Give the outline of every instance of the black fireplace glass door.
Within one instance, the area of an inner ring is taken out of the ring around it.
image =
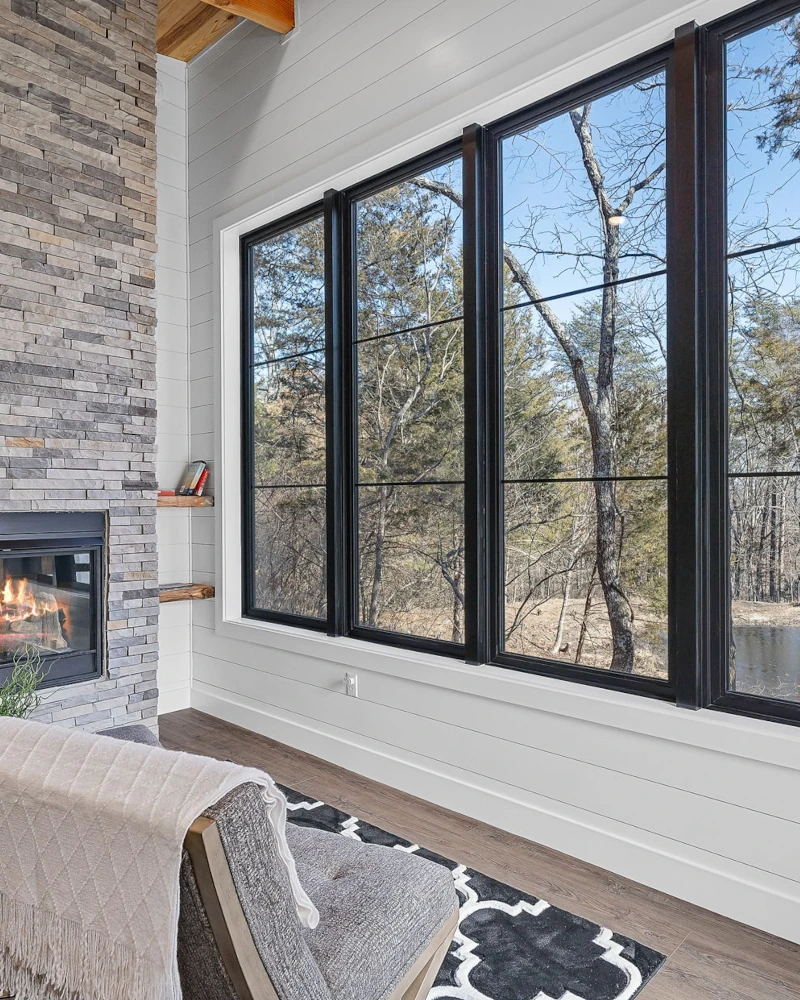
[[[0,668],[12,664],[15,655],[28,649],[37,650],[42,657],[44,669],[49,671],[48,657],[65,657],[92,652],[96,644],[95,574],[97,570],[94,550],[88,547],[84,550],[56,551],[16,551],[0,553]]]

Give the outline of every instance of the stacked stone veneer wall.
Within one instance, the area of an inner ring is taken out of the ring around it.
[[[108,624],[106,674],[101,680],[49,690],[39,715],[49,721],[95,729],[142,719],[155,726],[158,607],[155,532],[155,87],[155,1],[141,0],[5,0],[0,6],[0,504],[4,510],[103,510],[108,512]]]

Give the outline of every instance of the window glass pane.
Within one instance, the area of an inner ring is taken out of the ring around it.
[[[463,642],[464,576],[463,488],[459,486],[360,486],[358,493],[359,546],[358,623],[370,627],[448,641]]]
[[[462,314],[462,244],[461,163],[459,159],[389,188],[358,203],[356,211],[357,295],[357,337],[361,339],[453,318]]]
[[[665,74],[661,72],[535,126],[503,141],[503,225],[505,246],[513,255],[515,265],[506,255],[505,298],[515,294],[526,300],[574,291],[627,276],[661,270],[665,265]]]
[[[254,428],[255,460],[254,481],[256,485],[324,484],[326,479],[325,458],[326,451],[325,430],[325,353],[318,352],[254,368]]]
[[[665,276],[665,243],[666,125],[664,72],[657,72],[503,141],[503,321],[506,649],[512,653],[667,680],[667,419],[666,406],[667,322]]]
[[[547,308],[532,306],[504,310],[505,434],[505,477],[509,479],[590,477],[597,475],[632,476],[667,474],[666,395],[666,303],[664,277],[644,279],[590,293],[566,297],[547,304]],[[555,325],[564,330],[579,351],[592,395],[596,392],[604,314],[614,317],[610,349],[613,353],[613,390],[607,395],[612,445],[608,456],[592,446],[590,422],[580,398],[572,365],[551,328]]]
[[[796,14],[729,42],[726,46],[727,77],[726,114],[727,134],[728,244],[730,252],[800,237],[800,203],[796,194],[800,161],[797,156],[800,115],[800,91],[798,87],[798,53],[800,49],[800,15]]]
[[[257,607],[275,611],[320,618],[326,615],[326,508],[325,489],[287,488],[268,488],[255,490],[254,572],[255,578],[254,594]]]
[[[457,322],[365,342],[358,345],[359,475],[361,481],[457,480],[463,477],[463,331],[461,322]]]
[[[249,433],[249,467],[244,470],[246,488],[252,491],[252,517],[245,545],[250,547],[252,573],[247,596],[254,610],[316,618],[326,618],[326,398],[324,226],[321,215],[252,246],[249,255],[253,342],[249,377],[252,387]]]
[[[457,160],[408,179],[356,204],[357,338],[354,354],[358,412],[357,445],[358,575],[358,624],[435,640],[463,642],[463,457],[464,423],[462,227],[461,161]],[[440,485],[411,485],[432,480]]]
[[[728,266],[729,431],[730,435],[729,468],[730,472],[800,472],[800,244],[732,259]]]
[[[251,253],[253,296],[253,359],[256,364],[273,358],[286,356],[324,347],[325,339],[324,295],[324,227],[322,218],[317,218],[284,233],[272,237],[253,247]]]
[[[505,607],[506,649],[525,655],[667,679],[667,538],[666,481],[618,482],[605,480],[592,483],[563,483],[507,484],[505,488]],[[598,542],[598,511],[612,522],[607,541]]]
[[[800,16],[794,15],[726,43],[727,206],[729,258],[727,264],[728,392],[728,472],[731,622],[727,680],[731,691],[772,698],[800,701],[800,290],[800,243],[763,249],[776,241],[800,240],[800,202],[797,197],[799,163],[798,159]]]
[[[749,694],[800,701],[800,476],[760,477],[732,477],[729,484],[731,523],[731,573],[732,629],[730,668],[730,682],[732,690]]]

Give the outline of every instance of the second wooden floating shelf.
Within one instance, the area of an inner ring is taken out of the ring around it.
[[[178,601],[212,599],[215,595],[215,589],[213,585],[184,583],[185,584],[167,584],[159,586],[159,603],[167,603]]]
[[[208,496],[179,496],[161,496],[157,497],[157,506],[174,508],[179,507],[209,507],[214,506],[214,497],[210,495]]]

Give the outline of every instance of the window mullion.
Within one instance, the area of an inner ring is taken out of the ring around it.
[[[698,709],[704,703],[703,686],[704,660],[699,619],[702,599],[701,522],[697,490],[701,465],[701,424],[698,420],[698,405],[702,392],[702,381],[698,376],[699,297],[702,258],[698,204],[699,182],[699,145],[698,96],[699,90],[698,29],[694,21],[677,29],[668,75],[667,208],[668,417],[669,505],[669,671],[679,706]]]
[[[343,284],[345,269],[343,265],[344,231],[346,208],[343,195],[334,189],[324,194],[325,258],[326,419],[327,539],[328,634],[334,636],[345,634],[347,629],[347,523],[346,511],[348,507],[345,481],[347,426],[343,387],[346,352],[343,347],[345,289]]]
[[[704,481],[700,484],[704,502],[707,538],[707,558],[704,614],[701,627],[704,640],[704,692],[706,704],[715,702],[726,690],[729,646],[728,615],[729,558],[727,476],[727,371],[726,258],[727,242],[726,198],[726,154],[724,50],[721,38],[703,29],[704,86],[703,97],[703,217],[705,221],[704,292],[704,379],[705,393],[702,403],[705,448]]]
[[[487,432],[486,367],[487,363],[485,294],[487,282],[487,259],[485,241],[485,151],[488,136],[480,125],[470,125],[463,132],[464,336],[465,490],[464,501],[465,579],[465,658],[468,663],[481,664],[489,658],[487,543]]]

